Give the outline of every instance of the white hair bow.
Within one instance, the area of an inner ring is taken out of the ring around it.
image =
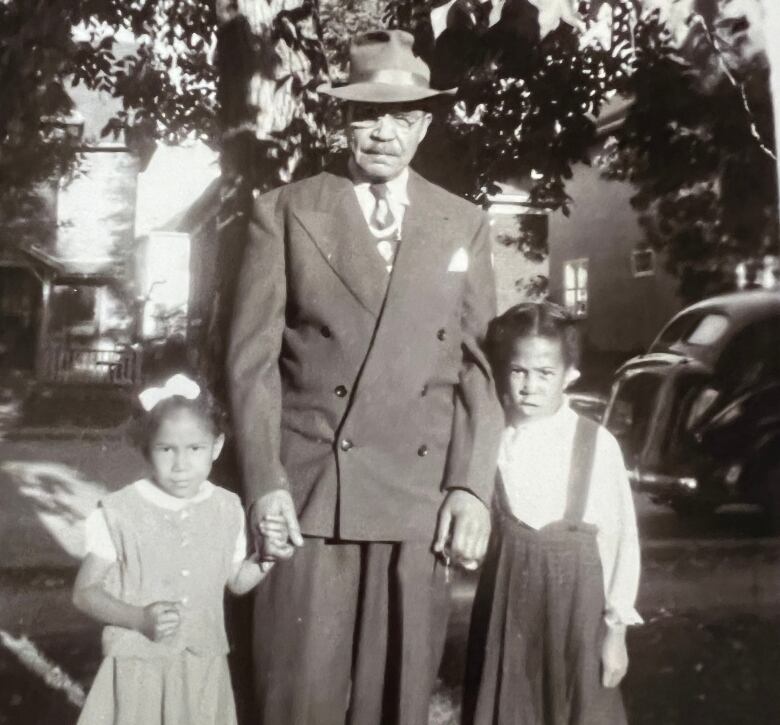
[[[199,385],[184,374],[178,373],[168,379],[162,387],[151,387],[146,389],[139,394],[138,398],[144,410],[148,412],[152,410],[157,404],[164,400],[176,396],[180,396],[190,400],[194,400],[198,398],[201,392]]]

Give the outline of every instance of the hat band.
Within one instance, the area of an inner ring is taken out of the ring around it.
[[[374,83],[401,86],[411,86],[429,89],[429,81],[424,75],[408,71],[396,69],[382,69],[369,72],[354,72],[350,74],[349,80],[349,84],[364,83]]]

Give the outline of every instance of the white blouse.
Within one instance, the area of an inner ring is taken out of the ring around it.
[[[147,479],[142,479],[131,484],[140,496],[154,505],[167,510],[178,512],[183,516],[187,515],[186,510],[189,506],[205,500],[211,496],[215,488],[214,484],[208,481],[203,482],[195,496],[188,498],[183,498],[172,496]],[[117,560],[118,555],[110,534],[103,510],[99,507],[85,519],[85,554],[93,554],[101,559],[112,562]],[[244,515],[236,523],[238,533],[233,556],[234,565],[241,562],[247,557],[247,539]]]
[[[597,544],[603,570],[606,605],[605,618],[608,625],[617,626],[641,623],[642,619],[635,608],[640,572],[640,554],[636,518],[630,486],[620,449],[616,440],[605,428],[599,428],[589,491],[583,521],[597,527]],[[512,514],[525,524],[537,530],[550,523],[561,520],[565,514],[570,463],[578,415],[565,404],[552,416],[508,427],[504,432],[499,453],[499,467]]]

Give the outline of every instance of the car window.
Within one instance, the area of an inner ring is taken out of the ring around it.
[[[681,341],[691,345],[708,346],[713,344],[721,338],[729,327],[729,319],[726,315],[720,314],[706,314],[696,325]]]
[[[656,341],[652,346],[650,351],[655,352],[662,351],[672,344],[684,338],[690,331],[696,327],[696,323],[700,320],[702,316],[700,312],[693,312],[684,314],[670,322],[661,332]]]
[[[743,389],[763,380],[775,379],[780,381],[780,317],[774,317],[748,325],[739,332],[725,348],[716,365],[716,374],[721,385],[727,389]]]
[[[637,374],[619,383],[605,425],[615,436],[619,438],[630,461],[634,456],[638,455],[644,445],[661,381],[657,375]]]

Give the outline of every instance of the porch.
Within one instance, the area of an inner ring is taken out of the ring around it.
[[[140,348],[129,346],[101,347],[68,343],[48,342],[43,345],[42,353],[43,363],[39,370],[38,381],[42,383],[55,384],[82,384],[133,387],[140,384],[142,372],[142,354]]]

